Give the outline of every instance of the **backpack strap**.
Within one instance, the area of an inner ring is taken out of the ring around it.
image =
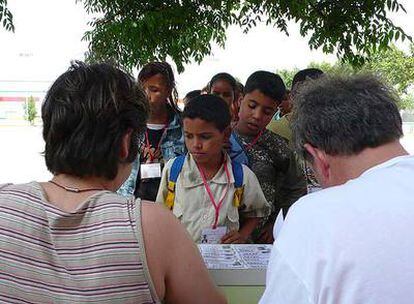
[[[235,182],[235,188],[238,188],[242,186],[243,184],[243,171],[242,164],[238,163],[240,162],[232,161],[232,170]]]
[[[234,183],[235,191],[233,199],[233,206],[239,208],[243,197],[244,188],[243,183],[244,176],[243,175],[243,167],[241,163],[234,161],[232,161],[232,170],[234,178]]]
[[[231,160],[245,165],[248,166],[249,164],[248,158],[243,146],[238,139],[234,132],[232,132],[230,138],[229,137],[230,146],[230,150],[228,151],[229,157],[230,155]]]
[[[167,195],[164,202],[167,207],[171,210],[172,210],[174,206],[175,194],[175,186],[179,175],[182,169],[185,159],[186,155],[182,155],[175,158],[170,169],[170,173],[168,178],[167,191],[168,189]]]

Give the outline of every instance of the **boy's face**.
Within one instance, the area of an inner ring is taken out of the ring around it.
[[[243,135],[255,135],[265,128],[272,118],[278,107],[279,103],[264,94],[258,90],[255,90],[251,92],[246,94],[241,102],[241,106],[239,112],[239,121],[237,127],[238,131]]]
[[[198,118],[192,119],[186,117],[183,121],[184,132],[185,136],[185,143],[188,150],[190,152],[197,163],[207,163],[221,156],[223,145],[228,139],[230,135],[230,128],[228,128],[222,132],[211,122],[208,122]]]

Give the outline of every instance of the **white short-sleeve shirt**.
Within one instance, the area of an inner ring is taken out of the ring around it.
[[[414,156],[401,156],[390,160],[368,170],[357,178],[339,186],[329,188],[303,197],[291,208],[283,225],[275,240],[267,273],[266,290],[259,304],[281,303],[286,304],[323,304],[327,303],[338,304],[376,304],[380,303],[391,304],[414,304]]]

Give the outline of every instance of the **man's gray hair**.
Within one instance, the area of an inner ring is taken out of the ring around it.
[[[402,121],[396,103],[399,99],[393,90],[374,76],[366,74],[351,76],[325,76],[315,80],[309,80],[301,86],[294,98],[292,125],[293,137],[295,148],[299,155],[309,159],[309,156],[304,149],[304,144],[307,143],[331,155],[354,155],[369,147],[373,148],[397,140],[403,135],[402,128]]]

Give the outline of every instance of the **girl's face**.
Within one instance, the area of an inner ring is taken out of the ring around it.
[[[211,84],[210,93],[216,95],[220,97],[228,104],[229,108],[230,108],[234,101],[235,94],[233,89],[231,85],[226,80],[220,79]]]
[[[161,74],[157,74],[151,77],[150,77],[142,82],[142,85],[148,97],[151,107],[157,107],[164,106],[167,102],[168,98],[171,93],[171,89],[165,80],[165,77]]]

